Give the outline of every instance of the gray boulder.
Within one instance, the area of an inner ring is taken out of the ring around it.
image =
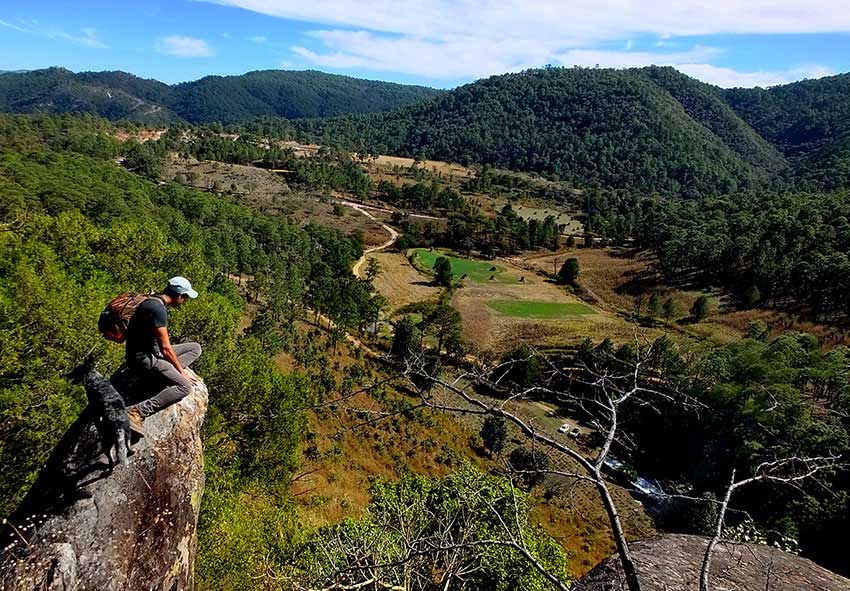
[[[108,472],[106,458],[100,452],[98,436],[89,413],[84,412],[63,437],[18,510],[3,527],[0,561],[0,588],[10,591],[63,591],[88,590],[109,591],[192,590],[198,514],[204,485],[203,458],[200,430],[207,408],[208,392],[202,384],[183,401],[145,420],[146,437],[135,443],[129,463]]]
[[[717,546],[711,570],[710,588],[717,591],[850,591],[850,581],[806,559],[769,546],[744,543],[722,543]],[[643,591],[698,591],[700,570],[708,539],[701,536],[674,534],[664,534],[629,543],[633,559],[636,564]],[[573,591],[628,591],[619,559],[615,554],[597,566],[573,587]]]

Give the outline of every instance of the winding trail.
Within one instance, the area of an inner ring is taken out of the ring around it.
[[[352,268],[352,272],[356,277],[360,278],[360,270],[366,261],[369,254],[380,251],[389,247],[398,239],[399,232],[385,223],[380,221],[367,211],[368,206],[342,199],[334,199],[333,202],[351,207],[367,217],[377,222],[388,232],[390,236],[389,240],[379,245],[364,250],[363,255],[355,263]],[[346,331],[344,338],[356,347],[360,348],[366,352],[371,357],[381,359],[381,354],[372,349],[360,339],[356,336]],[[314,322],[321,328],[326,328],[330,329],[335,326],[333,320],[321,313],[311,310],[314,317]],[[380,208],[371,208],[390,212],[392,210],[384,210]]]
[[[351,207],[367,217],[379,223],[390,234],[390,239],[384,243],[364,250],[364,253],[351,269],[353,273],[357,278],[361,277],[360,271],[366,260],[369,254],[383,250],[394,244],[400,234],[393,228],[385,223],[380,221],[367,210],[368,206],[345,200],[334,200],[334,202]],[[370,208],[382,211],[386,211],[392,213],[392,211],[379,208]]]

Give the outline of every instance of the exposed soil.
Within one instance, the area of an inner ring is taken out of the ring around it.
[[[348,233],[362,231],[367,248],[387,242],[388,232],[379,221],[344,205],[340,216],[334,213],[334,196],[323,192],[299,192],[291,190],[281,176],[258,167],[171,157],[161,173],[164,179],[177,181],[199,189],[230,194],[254,208],[290,216],[300,223],[315,222]]]

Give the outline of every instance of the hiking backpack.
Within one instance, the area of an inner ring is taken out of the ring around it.
[[[157,296],[150,294],[139,294],[131,292],[123,292],[111,301],[101,313],[98,322],[99,331],[107,339],[117,343],[123,343],[126,339],[126,333],[130,320],[138,306],[147,300]]]

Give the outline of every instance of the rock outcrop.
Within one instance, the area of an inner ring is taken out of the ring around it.
[[[3,553],[0,557],[0,588],[9,591],[152,591],[188,591],[192,589],[198,515],[204,480],[202,446],[199,433],[207,408],[207,388],[201,385],[183,401],[145,420],[146,437],[136,442],[128,465],[118,465],[108,474],[92,419],[85,411],[64,436],[22,504],[2,530]]]
[[[821,567],[809,560],[768,546],[738,543],[717,545],[711,571],[711,588],[720,591],[751,591],[755,590],[786,591],[850,591],[850,580]],[[637,567],[643,591],[698,591],[700,570],[708,539],[701,536],[666,534],[631,543],[630,548]],[[618,557],[612,556],[604,561],[576,584],[574,591],[627,591]]]

